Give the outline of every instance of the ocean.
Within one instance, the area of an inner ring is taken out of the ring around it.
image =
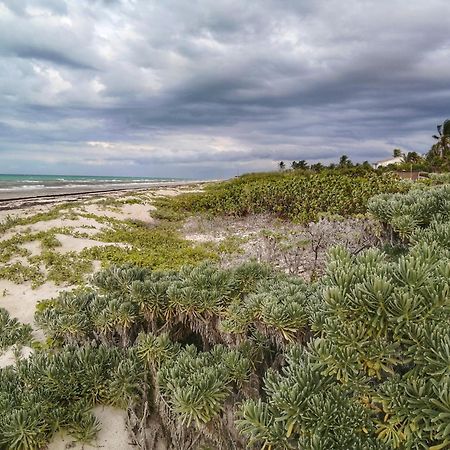
[[[187,181],[182,179],[172,178],[138,177],[91,176],[53,175],[0,174],[0,199],[38,196],[82,192],[91,192],[107,190],[123,189],[143,188],[158,184]]]

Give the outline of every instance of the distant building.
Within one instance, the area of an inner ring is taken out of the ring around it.
[[[380,167],[385,167],[390,165],[393,164],[398,164],[404,162],[404,160],[403,156],[398,156],[400,157],[392,157],[382,160],[376,162],[371,165],[376,169]]]

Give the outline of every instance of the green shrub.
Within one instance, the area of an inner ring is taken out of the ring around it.
[[[314,221],[322,214],[346,216],[365,213],[369,198],[380,193],[395,192],[407,189],[407,184],[403,183],[391,174],[382,174],[371,171],[353,171],[349,169],[340,171],[308,172],[298,172],[259,174],[240,177],[230,181],[209,185],[204,192],[180,195],[172,199],[165,199],[159,202],[160,207],[166,208],[170,206],[177,211],[204,212],[215,214],[227,214],[240,216],[253,213],[270,213],[283,218],[305,222]]]
[[[266,401],[259,400],[247,400],[241,407],[237,423],[240,431],[248,437],[250,444],[258,444],[258,448],[303,449],[320,450],[331,449],[336,450],[359,449],[383,449],[383,445],[375,440],[374,413],[364,406],[355,391],[338,383],[332,376],[326,375],[310,360],[308,354],[295,347],[286,356],[288,365],[280,372],[269,370],[265,378]]]
[[[0,445],[6,448],[43,447],[58,429],[69,431],[79,440],[91,440],[98,427],[90,409],[96,404],[108,404],[128,409],[135,424],[157,425],[170,450],[181,448],[252,448],[329,450],[444,449],[450,447],[450,328],[450,247],[448,186],[380,196],[370,203],[370,211],[402,238],[403,247],[396,257],[374,248],[352,254],[339,246],[330,252],[325,276],[310,284],[253,262],[232,268],[221,268],[209,262],[174,270],[177,261],[170,261],[170,269],[155,270],[158,255],[151,254],[151,260],[140,259],[141,267],[130,264],[113,266],[95,275],[88,289],[62,293],[58,298],[40,304],[34,319],[45,332],[50,346],[14,367],[0,370]],[[173,226],[165,224],[152,230],[138,224],[116,225],[101,236],[108,242],[127,242],[133,249],[159,249],[166,259],[180,241]],[[285,175],[269,175],[276,183]],[[248,176],[248,180],[262,180],[264,176]],[[235,186],[247,186],[245,176]]]
[[[11,318],[9,314],[5,309],[0,307],[0,352],[9,347],[15,345],[29,345],[32,341],[32,335],[31,333],[32,329],[30,325],[21,324],[17,319]]]
[[[0,448],[15,450],[44,448],[49,442],[54,434],[61,430],[68,432],[76,439],[86,443],[93,440],[99,428],[99,423],[90,410],[96,403],[125,407],[130,406],[144,386],[141,363],[134,357],[132,352],[104,346],[95,347],[87,346],[82,348],[67,347],[57,352],[37,351],[26,360],[19,361],[15,367],[11,366],[0,370]]]
[[[35,288],[45,282],[45,277],[42,273],[39,268],[33,265],[25,265],[20,262],[16,262],[11,264],[6,264],[0,267],[0,279],[5,279],[17,284],[21,284],[25,282],[30,281],[33,288]]]
[[[399,235],[402,240],[408,240],[416,229],[429,226],[432,222],[437,220],[441,222],[450,219],[450,185],[445,185],[423,189],[415,189],[403,194],[399,193],[393,194],[382,194],[374,197],[369,201],[368,208],[369,212],[379,220],[386,226]]]

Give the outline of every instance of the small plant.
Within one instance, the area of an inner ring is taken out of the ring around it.
[[[25,265],[20,262],[10,264],[6,264],[0,267],[0,278],[6,279],[12,282],[17,284],[21,284],[28,281],[31,282],[32,287],[35,288],[42,284],[45,280],[45,278],[41,271],[36,266],[30,265]]]
[[[21,324],[17,319],[11,318],[9,314],[5,309],[0,307],[0,351],[12,346],[19,345],[29,345],[32,341],[32,329],[30,325]]]

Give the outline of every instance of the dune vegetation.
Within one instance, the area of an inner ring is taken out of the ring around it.
[[[45,213],[39,213],[23,218],[8,218],[0,224],[0,232],[11,234],[0,242],[0,279],[5,279],[16,283],[31,282],[34,289],[49,281],[61,286],[85,283],[86,276],[92,272],[93,261],[97,261],[104,267],[114,264],[130,263],[153,268],[178,268],[187,264],[194,264],[207,259],[216,260],[222,249],[200,244],[196,245],[182,238],[173,220],[160,219],[154,225],[135,220],[120,220],[113,217],[105,217],[76,209],[81,205],[57,205]],[[65,220],[90,220],[102,226],[102,230],[97,230],[92,234],[87,234],[88,227],[76,230],[72,227],[52,226],[40,231],[33,231],[28,227],[40,222],[48,223],[56,219]],[[61,252],[61,243],[57,236],[68,236],[77,239],[91,239],[95,245],[85,248],[78,252],[72,251]],[[38,243],[39,254],[32,254],[26,245]],[[108,207],[113,208],[121,202],[103,201]],[[16,229],[20,229],[18,233],[12,233]]]
[[[175,199],[163,200],[159,203],[163,206],[169,202],[171,209],[188,212],[207,212],[211,214],[227,214],[239,216],[264,212],[273,214],[280,218],[303,222],[315,221],[322,215],[339,215],[346,216],[365,213],[368,200],[376,194],[403,191],[408,186],[391,173],[382,173],[363,167],[346,169],[325,169],[319,172],[308,170],[297,170],[245,175],[228,181],[212,185],[206,188],[205,192],[180,195]]]
[[[45,334],[45,342],[38,343],[32,356],[0,370],[0,449],[41,449],[61,429],[83,443],[93,440],[100,426],[92,410],[95,405],[109,405],[127,410],[129,435],[140,449],[296,449],[321,450],[376,449],[445,449],[450,447],[450,186],[442,182],[418,184],[401,182],[394,175],[359,171],[307,172],[246,176],[209,187],[206,191],[159,201],[159,214],[167,223],[185,214],[242,215],[264,212],[286,219],[309,223],[322,217],[368,215],[379,224],[378,245],[353,251],[338,246],[330,250],[323,275],[310,282],[255,261],[225,267],[205,254],[181,268],[116,259],[118,263],[95,274],[89,283],[39,304],[34,320]],[[30,329],[11,320],[1,314],[0,343],[23,345],[32,343]],[[116,234],[128,232],[117,228],[102,237],[115,243]]]

